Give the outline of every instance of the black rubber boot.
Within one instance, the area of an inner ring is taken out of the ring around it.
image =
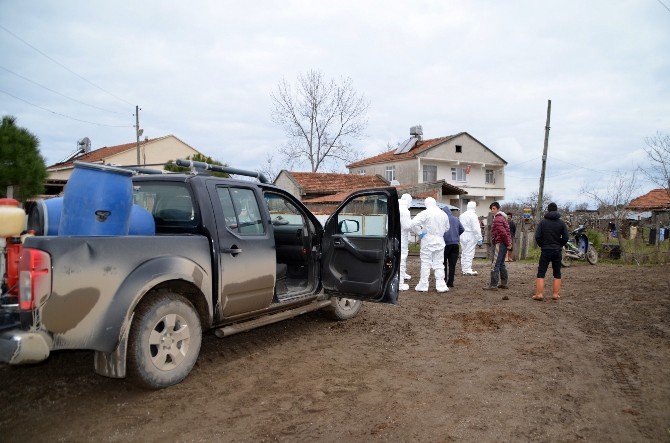
[[[497,272],[491,271],[491,276],[490,285],[482,289],[486,290],[497,291],[498,289],[498,282],[499,276]]]
[[[506,268],[504,268],[500,270],[501,283],[498,286],[499,289],[507,289],[509,288],[508,283],[508,272]]]

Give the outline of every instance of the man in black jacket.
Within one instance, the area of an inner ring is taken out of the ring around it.
[[[569,238],[568,230],[566,224],[561,220],[555,203],[548,204],[548,212],[544,215],[544,219],[538,224],[535,234],[535,239],[537,243],[541,248],[541,252],[536,281],[536,291],[532,298],[539,301],[543,300],[543,295],[545,283],[545,277],[549,263],[551,263],[554,277],[553,286],[553,299],[557,301],[560,297],[561,279],[561,268],[562,248],[567,242]]]

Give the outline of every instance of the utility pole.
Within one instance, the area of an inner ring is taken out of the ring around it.
[[[551,100],[548,100],[547,114],[546,121],[545,131],[544,146],[542,160],[542,166],[539,189],[538,197],[538,201],[536,211],[536,222],[539,223],[542,217],[543,197],[544,186],[547,157],[550,124],[551,104]]]
[[[137,165],[140,165],[140,137],[139,116],[139,110],[140,110],[139,106],[136,106],[136,110],[135,114],[136,118],[136,138],[137,160]]]

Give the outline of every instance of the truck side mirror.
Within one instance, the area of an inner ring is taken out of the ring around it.
[[[339,232],[343,234],[359,232],[360,228],[360,223],[358,222],[359,221],[346,219],[339,222],[338,226],[339,230]]]

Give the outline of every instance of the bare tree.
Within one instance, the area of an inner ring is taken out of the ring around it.
[[[269,154],[267,152],[260,166],[256,171],[261,173],[272,182],[277,178],[282,169],[290,170],[294,167],[294,163],[291,161],[283,161],[279,160],[275,154]]]
[[[517,201],[522,208],[531,208],[532,212],[536,210],[538,201],[539,193],[538,191],[532,191],[529,195]],[[553,198],[550,193],[544,191],[543,200],[543,205],[542,212],[545,211],[549,203],[553,201]]]
[[[657,132],[655,136],[645,138],[646,147],[644,149],[651,164],[648,168],[641,168],[642,171],[651,181],[670,192],[670,135]]]
[[[629,173],[621,171],[617,171],[612,175],[610,180],[605,187],[601,189],[597,189],[590,185],[583,186],[581,192],[591,199],[597,206],[601,216],[605,216],[613,221],[618,232],[618,242],[622,252],[624,251],[624,247],[622,243],[622,227],[631,211],[626,207],[636,193],[637,194],[638,185],[635,172]]]
[[[351,145],[352,141],[361,138],[367,125],[366,114],[369,104],[365,98],[354,90],[351,79],[347,78],[337,82],[333,79],[325,80],[321,72],[312,70],[303,75],[299,75],[295,90],[284,78],[279,84],[276,91],[271,94],[273,105],[273,121],[282,127],[289,138],[288,142],[279,151],[285,159],[296,163],[308,162],[313,173],[323,168],[325,163],[352,162],[359,158],[360,154]]]

